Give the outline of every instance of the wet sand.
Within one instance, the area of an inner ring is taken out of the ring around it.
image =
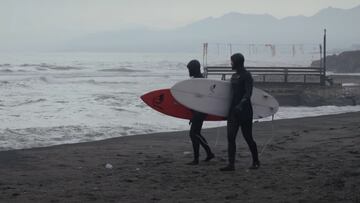
[[[226,131],[224,127],[203,130],[203,134],[207,139],[217,157],[208,163],[203,162],[196,166],[184,165],[192,159],[190,140],[186,132],[177,132],[161,133],[124,137],[93,142],[23,150],[4,151],[0,153],[0,202],[208,202],[360,202],[360,112],[336,115],[258,123],[254,124],[254,136],[261,154],[260,158],[262,165],[259,170],[246,170],[251,162],[249,151],[241,135],[238,135],[236,172],[220,172],[218,169],[227,163],[226,138]],[[108,162],[112,165],[111,169],[104,167]]]

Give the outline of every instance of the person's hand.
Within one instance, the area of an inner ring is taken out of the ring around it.
[[[236,106],[235,107],[235,112],[238,114],[240,114],[242,111],[243,110],[242,103],[241,103]]]

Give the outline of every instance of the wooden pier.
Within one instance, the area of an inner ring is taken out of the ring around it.
[[[320,62],[319,66],[313,67],[312,66],[306,67],[279,67],[275,66],[263,67],[244,67],[252,73],[255,83],[268,85],[267,84],[285,85],[289,86],[291,84],[307,85],[332,86],[333,84],[332,79],[326,76],[326,28],[324,31],[323,45],[319,44],[318,53],[320,57]],[[207,61],[208,53],[208,43],[203,43],[203,53],[204,77],[219,76],[222,80],[226,80],[228,75],[229,76],[235,72],[228,66],[208,65]],[[229,48],[230,55],[232,55],[234,50],[232,44],[228,44]],[[292,46],[293,54],[295,54],[295,46]],[[276,55],[275,54],[273,48],[272,51],[272,56]],[[250,49],[254,44],[249,44]],[[264,46],[268,46],[266,43]],[[219,45],[218,48],[218,53],[219,51]],[[274,48],[274,46],[269,47]]]

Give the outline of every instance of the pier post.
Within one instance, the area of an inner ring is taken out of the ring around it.
[[[323,71],[321,76],[321,80],[320,82],[322,86],[325,86],[326,72],[326,29],[324,29],[323,47],[323,65],[322,63],[323,67]]]

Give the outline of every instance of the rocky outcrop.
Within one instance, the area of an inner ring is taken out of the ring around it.
[[[356,50],[358,51],[350,51],[342,52],[341,54],[337,55],[328,56],[326,57],[327,61],[327,70],[330,71],[341,73],[351,73],[360,72],[360,50]],[[318,60],[312,62],[311,66],[317,66],[317,68],[320,64],[320,61]]]

